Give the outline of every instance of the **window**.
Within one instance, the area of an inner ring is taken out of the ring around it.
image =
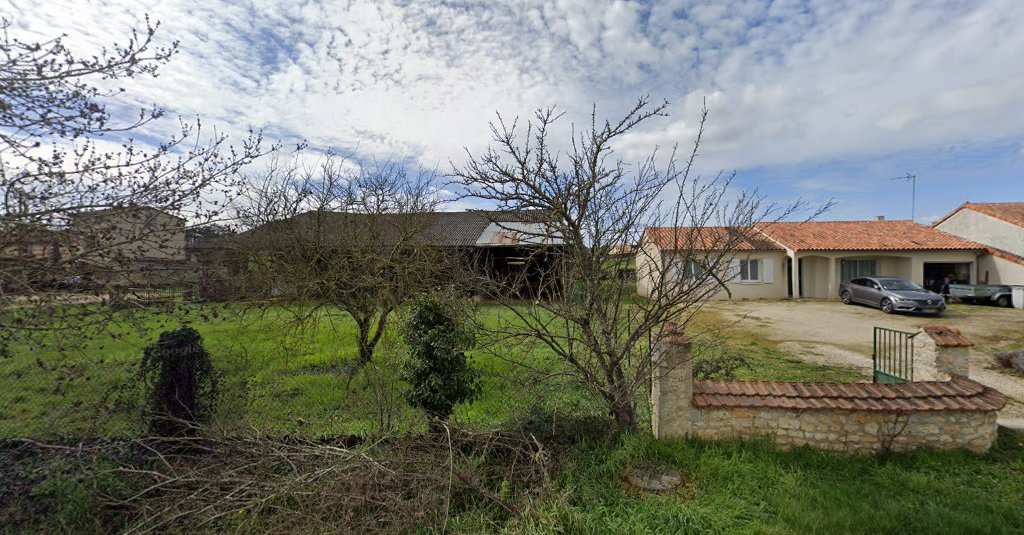
[[[740,260],[740,282],[757,282],[761,280],[760,273],[760,261],[755,259],[750,260]]]
[[[699,278],[703,271],[703,267],[697,262],[693,260],[681,259],[676,259],[672,261],[673,271],[677,280],[693,280]]]
[[[878,261],[873,259],[859,259],[855,260],[847,259],[842,261],[842,281],[851,281],[852,279],[877,276],[877,265]]]

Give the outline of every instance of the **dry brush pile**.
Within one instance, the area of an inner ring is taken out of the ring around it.
[[[517,515],[530,500],[550,491],[551,456],[532,435],[504,433],[477,434],[446,427],[438,432],[366,441],[353,437],[324,440],[260,437],[141,439],[70,445],[50,445],[20,440],[0,444],[0,464],[34,468],[4,475],[22,489],[0,497],[0,520],[10,526],[30,527],[42,518],[54,519],[53,508],[68,507],[68,495],[56,496],[50,504],[25,504],[26,495],[47,495],[37,490],[54,486],[46,479],[74,480],[90,497],[88,517],[104,531],[140,533],[236,531],[240,532],[343,533],[399,532],[411,529],[444,529],[453,516],[475,509],[493,519]],[[81,529],[85,526],[64,525],[64,529]]]

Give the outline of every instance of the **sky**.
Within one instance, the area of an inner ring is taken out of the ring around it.
[[[772,201],[837,202],[822,219],[911,218],[912,184],[893,178],[916,175],[915,219],[928,224],[965,202],[1024,201],[1024,31],[1024,2],[1019,0],[923,1],[665,1],[534,0],[433,2],[355,1],[249,2],[162,0],[18,0],[0,4],[15,36],[31,39],[66,33],[68,43],[84,55],[123,39],[133,27],[143,27],[145,14],[160,22],[159,42],[180,41],[180,51],[155,79],[139,79],[126,85],[134,104],[159,106],[236,136],[259,127],[270,137],[291,142],[305,139],[314,150],[334,150],[360,160],[394,160],[446,171],[490,145],[489,123],[496,115],[529,117],[539,107],[558,106],[565,125],[587,122],[595,105],[599,117],[618,118],[642,95],[670,102],[669,116],[651,120],[615,147],[625,160],[640,158],[654,147],[690,146],[703,102],[710,112],[697,170],[704,175],[735,171],[737,188],[754,189]],[[153,127],[172,134],[178,123],[172,120]]]

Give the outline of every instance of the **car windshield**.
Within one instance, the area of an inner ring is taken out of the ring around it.
[[[923,290],[923,288],[912,282],[898,279],[883,279],[879,281],[883,289],[888,290],[900,291],[903,290]]]

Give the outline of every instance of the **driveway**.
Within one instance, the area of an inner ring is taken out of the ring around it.
[[[732,328],[744,330],[778,343],[780,349],[809,361],[824,364],[856,367],[870,373],[873,327],[877,326],[914,332],[924,325],[944,325],[958,328],[975,343],[970,359],[970,374],[972,378],[999,390],[1012,399],[1001,413],[1001,419],[1020,419],[1019,423],[1024,425],[1024,377],[1007,373],[994,364],[992,355],[1003,350],[1024,348],[1024,310],[964,305],[952,305],[943,316],[887,315],[876,309],[858,305],[844,305],[837,301],[724,301],[710,303],[705,310],[721,315],[725,320],[736,322]]]

